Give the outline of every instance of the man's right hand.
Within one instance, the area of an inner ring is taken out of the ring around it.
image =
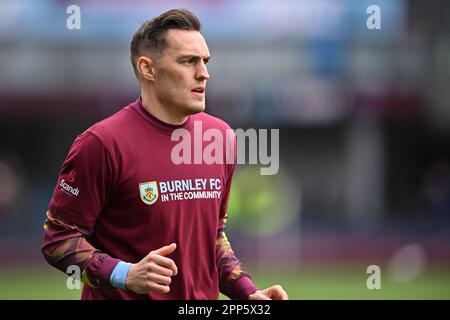
[[[172,244],[165,246],[151,252],[139,262],[131,265],[126,278],[126,288],[138,294],[143,294],[149,292],[168,293],[170,290],[171,277],[177,275],[177,267],[173,260],[164,256],[166,256],[173,252],[176,248],[176,244],[172,242]]]

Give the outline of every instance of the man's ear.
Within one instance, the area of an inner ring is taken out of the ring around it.
[[[137,61],[136,64],[137,70],[141,78],[146,80],[153,81],[155,80],[156,70],[154,61],[150,58],[145,56],[140,56]]]

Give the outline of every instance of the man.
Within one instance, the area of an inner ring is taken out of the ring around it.
[[[225,134],[229,126],[222,121],[204,113],[206,83],[209,77],[206,66],[211,54],[200,31],[200,23],[197,17],[187,10],[171,10],[149,21],[145,22],[135,34],[131,43],[131,61],[141,87],[140,98],[110,117],[92,126],[76,138],[62,167],[56,188],[48,209],[42,251],[48,262],[65,273],[69,265],[77,265],[82,272],[83,290],[82,299],[218,299],[219,290],[232,299],[288,299],[286,292],[278,285],[262,290],[257,288],[234,254],[225,233],[227,203],[235,164],[175,164],[171,156],[176,142],[172,141],[171,134],[176,128],[192,133],[195,122],[200,122],[203,129],[216,129]],[[201,196],[183,198],[175,191],[194,191]]]

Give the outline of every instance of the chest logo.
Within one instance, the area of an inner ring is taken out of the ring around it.
[[[141,199],[145,204],[150,205],[154,204],[157,200],[159,195],[158,190],[157,182],[153,181],[149,182],[139,183],[140,197]]]

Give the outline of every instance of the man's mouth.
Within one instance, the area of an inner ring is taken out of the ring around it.
[[[205,87],[197,87],[195,88],[190,91],[197,95],[203,95],[205,91]]]

